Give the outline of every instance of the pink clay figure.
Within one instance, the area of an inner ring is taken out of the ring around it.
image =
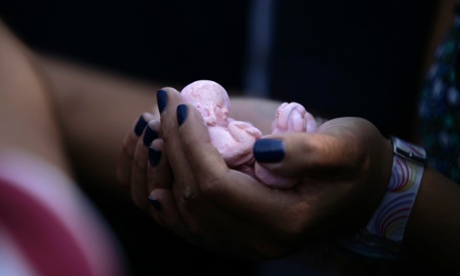
[[[254,142],[262,137],[261,131],[249,123],[234,120],[228,117],[230,106],[230,100],[228,94],[224,88],[217,83],[212,81],[200,80],[187,85],[181,92],[184,103],[191,103],[201,113],[210,133],[211,142],[218,150],[227,163],[229,167],[236,168],[242,165],[255,162],[252,153],[252,149]]]
[[[301,104],[293,102],[291,103],[283,103],[277,108],[275,119],[272,124],[272,134],[287,132],[315,132],[317,125],[313,116],[309,113],[306,110]],[[298,179],[284,177],[274,173],[256,163],[254,168],[256,177],[262,182],[268,186],[276,188],[289,188],[295,185],[298,181]]]
[[[236,121],[228,116],[230,109],[230,100],[227,92],[222,86],[215,82],[207,80],[200,80],[192,83],[183,88],[181,92],[184,103],[192,104],[201,113],[208,128],[212,144],[216,147],[229,167],[239,170],[256,178],[268,186],[275,188],[289,188],[295,185],[299,179],[291,179],[273,173],[267,170],[255,162],[252,151],[255,141],[262,137],[261,131],[248,122]],[[314,132],[317,126],[314,118],[311,114],[307,112],[303,106],[297,103],[283,103],[278,109],[272,127],[272,133],[293,132]]]

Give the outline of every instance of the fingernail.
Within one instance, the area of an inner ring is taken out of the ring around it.
[[[187,107],[187,106],[182,104],[177,107],[177,118],[179,126],[181,126],[183,124],[187,117],[188,112]]]
[[[268,139],[260,139],[255,142],[253,149],[253,153],[256,161],[263,163],[274,163],[282,161],[285,157],[284,144],[282,140]]]
[[[158,138],[158,133],[155,131],[148,125],[146,128],[143,139],[143,142],[145,146],[149,146],[152,141]]]
[[[138,120],[134,128],[134,131],[137,136],[140,136],[142,133],[145,127],[147,126],[148,122],[144,119],[143,115],[141,115]]]
[[[154,149],[151,147],[149,147],[149,162],[152,167],[153,167],[157,166],[160,160],[161,156],[161,151],[158,151]]]
[[[168,100],[168,96],[166,91],[160,89],[157,93],[157,103],[160,114],[163,112],[166,107]]]
[[[160,202],[157,200],[153,198],[152,198],[149,194],[148,199],[151,204],[157,211],[161,211],[162,210],[162,206]]]

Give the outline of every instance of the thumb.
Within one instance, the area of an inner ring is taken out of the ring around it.
[[[323,176],[330,178],[336,178],[354,172],[353,168],[359,168],[358,164],[361,164],[362,155],[358,154],[357,149],[353,142],[330,134],[314,133],[283,133],[281,134],[267,136],[257,141],[254,145],[253,151],[255,159],[261,166],[277,174],[288,177]]]

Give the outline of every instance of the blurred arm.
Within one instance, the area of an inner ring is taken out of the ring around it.
[[[45,159],[68,174],[71,172],[63,146],[59,129],[56,119],[52,97],[49,93],[49,87],[37,65],[33,55],[8,29],[0,20],[0,124],[1,128],[0,135],[0,150],[21,149]]]
[[[121,190],[117,182],[115,173],[117,161],[122,147],[123,138],[139,115],[147,111],[152,112],[156,106],[156,92],[161,84],[142,82],[97,69],[50,57],[39,56],[41,66],[51,85],[53,96],[56,101],[57,115],[66,145],[78,174],[83,175],[85,179],[102,187],[106,192],[114,192],[119,195],[127,198],[126,192]]]

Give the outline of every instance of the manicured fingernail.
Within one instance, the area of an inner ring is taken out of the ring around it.
[[[168,96],[166,92],[166,91],[160,89],[157,93],[157,103],[160,114],[163,112],[166,107],[168,100]]]
[[[146,128],[143,139],[143,142],[145,146],[149,146],[152,141],[158,138],[158,133],[155,131],[148,125]]]
[[[149,147],[149,162],[152,167],[153,167],[157,166],[160,160],[161,156],[161,151],[158,151],[154,149],[151,147]]]
[[[179,126],[181,126],[183,124],[187,117],[188,112],[187,107],[187,106],[182,104],[177,107],[177,118]]]
[[[152,198],[149,194],[148,199],[151,204],[157,211],[161,211],[162,210],[162,206],[160,202],[157,200],[153,198]]]
[[[282,140],[268,139],[260,139],[255,142],[253,149],[253,153],[256,161],[263,163],[274,163],[282,161],[285,157],[284,144]]]
[[[134,128],[134,131],[137,136],[140,136],[147,125],[148,123],[143,116],[144,115],[141,115],[138,120]]]

